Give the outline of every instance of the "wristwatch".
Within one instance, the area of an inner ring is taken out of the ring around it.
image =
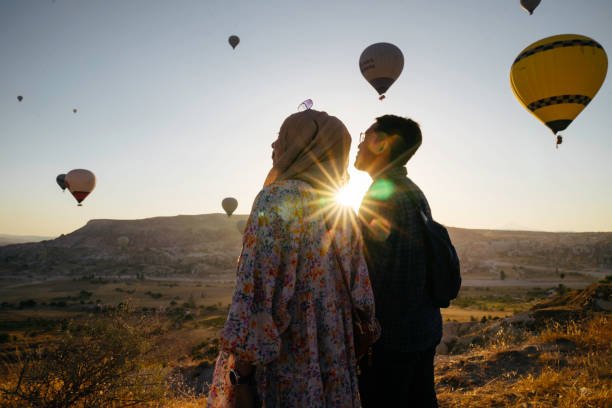
[[[233,369],[231,369],[229,373],[229,377],[231,385],[251,384],[254,376],[254,369],[249,375],[243,376],[240,375],[237,370]]]

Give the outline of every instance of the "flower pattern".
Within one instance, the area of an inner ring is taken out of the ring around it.
[[[265,187],[256,198],[243,238],[243,248],[238,262],[236,287],[226,323],[220,335],[221,351],[216,364],[208,400],[208,407],[232,407],[233,391],[227,376],[236,359],[250,362],[256,366],[256,381],[258,395],[264,407],[360,407],[355,351],[353,343],[352,304],[374,322],[374,298],[362,250],[362,241],[358,228],[351,222],[352,210],[346,209],[341,221],[328,220],[334,231],[329,231],[324,217],[331,213],[321,208],[323,200],[309,184],[296,180],[285,180]]]

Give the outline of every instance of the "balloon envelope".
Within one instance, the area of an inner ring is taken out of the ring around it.
[[[238,230],[241,234],[244,233],[247,224],[247,220],[239,220],[238,222],[237,220],[236,226]]]
[[[77,113],[77,109],[75,107],[73,110],[73,113],[77,114],[75,113]]]
[[[66,174],[59,174],[56,178],[56,182],[60,187],[62,190],[63,191],[67,188],[65,181]]]
[[[232,214],[236,209],[238,205],[238,203],[236,199],[232,197],[227,197],[222,200],[222,206],[228,217],[232,215]]]
[[[530,15],[534,13],[532,12],[537,8],[541,1],[542,0],[521,0],[520,3],[523,8],[524,9],[529,12]]]
[[[121,236],[117,238],[117,243],[121,248],[126,247],[129,243],[129,238],[126,236]]]
[[[23,100],[23,96],[19,95],[20,96],[17,96],[18,101],[21,102]]]
[[[565,34],[545,38],[530,45],[517,56],[510,70],[510,81],[513,92],[521,104],[555,133],[566,129],[595,96],[603,83],[607,72],[607,56],[602,46],[594,40],[585,36],[573,34]]]
[[[240,40],[238,36],[234,35],[233,35],[229,37],[228,41],[230,45],[231,45],[234,50],[238,44],[239,44]]]
[[[95,175],[91,171],[83,169],[75,169],[67,173],[65,177],[65,184],[80,205],[83,200],[91,193],[95,187],[96,181]]]
[[[359,60],[359,66],[362,74],[365,78],[376,90],[381,97],[397,79],[400,75],[403,69],[404,63],[404,58],[400,49],[395,45],[388,43],[376,43],[367,47],[362,53]]]

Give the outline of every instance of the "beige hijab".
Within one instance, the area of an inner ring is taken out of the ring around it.
[[[277,162],[268,173],[264,185],[267,186],[277,181],[292,179],[304,180],[317,188],[325,190],[336,190],[348,181],[347,167],[351,140],[350,134],[344,124],[337,118],[326,113],[311,109],[293,114],[286,118],[280,129],[279,136],[276,142],[281,153]]]

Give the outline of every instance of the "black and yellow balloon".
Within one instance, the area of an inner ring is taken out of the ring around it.
[[[519,102],[556,134],[567,128],[586,106],[591,102],[603,83],[607,72],[607,56],[605,50],[597,41],[585,36],[573,34],[565,34],[545,38],[530,45],[519,54],[512,65],[510,73],[510,81],[512,89]],[[562,140],[559,135],[558,144]]]

